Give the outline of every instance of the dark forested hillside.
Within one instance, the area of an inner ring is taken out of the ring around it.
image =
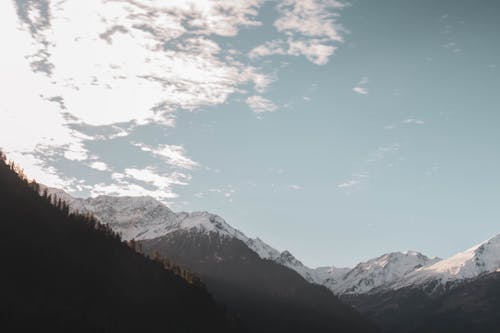
[[[374,320],[382,327],[384,332],[391,333],[424,333],[428,332],[441,333],[466,333],[470,332],[481,333],[500,332],[500,273],[497,272],[481,276],[463,283],[449,290],[443,291],[437,294],[429,294],[418,288],[411,287],[398,290],[362,295],[355,295],[345,296],[344,300],[357,308],[363,313]]]
[[[221,237],[219,234],[180,230],[156,239],[142,241],[143,250],[151,255],[156,252],[198,273],[216,299],[227,305],[230,310],[238,315],[248,331],[258,333],[286,333],[359,332],[366,333],[379,331],[373,325],[354,310],[340,302],[327,288],[309,283],[293,270],[269,260],[263,260],[240,240],[228,237]]]
[[[223,311],[217,307],[207,292],[195,284],[191,284],[177,274],[164,269],[162,265],[135,252],[107,228],[96,223],[92,218],[69,214],[64,204],[50,205],[50,199],[37,194],[36,184],[29,184],[7,165],[3,156],[0,163],[0,331],[5,332],[174,332],[234,332],[239,331],[230,325]]]

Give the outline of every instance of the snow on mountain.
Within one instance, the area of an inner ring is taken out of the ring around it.
[[[353,268],[344,267],[327,266],[323,267],[319,267],[315,269],[318,281],[317,283],[321,284],[326,286],[333,291],[334,287],[342,280],[344,276],[350,272]]]
[[[274,258],[274,261],[282,265],[290,268],[296,271],[308,281],[314,283],[320,283],[319,279],[314,269],[312,269],[306,266],[300,261],[293,256],[289,251],[285,250],[278,257]]]
[[[409,286],[414,286],[418,285],[423,286],[429,285],[435,288],[440,286],[445,287],[450,284],[479,276],[483,274],[495,272],[500,269],[500,234],[479,244],[463,252],[457,254],[449,258],[421,268],[414,271],[392,285],[391,288],[396,289]]]
[[[166,235],[177,230],[188,230],[202,232],[214,232],[226,237],[233,237],[242,241],[263,259],[270,259],[294,270],[310,282],[326,286],[336,294],[357,294],[366,293],[376,289],[396,289],[413,285],[423,285],[436,282],[443,284],[474,277],[484,273],[493,272],[500,270],[500,235],[497,236],[448,259],[429,258],[420,253],[412,251],[388,253],[376,258],[360,263],[352,269],[348,268],[327,267],[309,268],[287,251],[281,252],[257,238],[250,238],[218,216],[209,212],[175,213],[162,203],[150,197],[123,197],[101,196],[86,199],[76,198],[59,189],[47,188],[48,193],[67,202],[70,206],[71,211],[93,214],[100,222],[108,224],[126,240],[134,239],[139,240],[152,239]]]
[[[186,230],[202,232],[214,232],[226,237],[231,237],[239,239],[262,258],[273,260],[296,271],[310,282],[320,284],[332,276],[331,272],[323,269],[316,270],[305,266],[288,251],[281,252],[266,243],[259,238],[250,238],[227,223],[219,216],[206,212],[197,212],[189,213],[185,212],[175,213],[162,203],[150,197],[124,197],[100,196],[93,198],[82,199],[73,197],[61,190],[47,187],[48,193],[67,202],[70,206],[71,211],[78,211],[82,213],[91,213],[102,223],[108,224],[113,230],[119,233],[124,240],[139,240],[152,239],[164,236],[177,230]]]
[[[71,211],[78,211],[82,213],[91,213],[102,223],[108,224],[115,231],[121,234],[123,240],[142,240],[160,237],[177,230],[187,230],[203,232],[214,232],[224,236],[237,238],[242,241],[262,258],[269,259],[274,259],[279,257],[281,253],[258,238],[250,238],[228,224],[219,216],[206,212],[197,212],[189,213],[185,212],[175,213],[162,203],[150,197],[124,197],[102,196],[87,199],[75,198],[61,190],[47,187],[48,193],[67,202]]]
[[[294,270],[298,273],[308,281],[315,284],[326,285],[326,282],[332,280],[337,280],[345,274],[351,269],[349,268],[337,268],[334,266],[327,267],[311,268],[306,266],[299,260],[294,257],[293,254],[286,250],[273,260],[281,264]]]
[[[430,258],[420,253],[413,251],[408,251],[404,252],[396,252],[385,254],[381,256],[359,264],[339,279],[333,279],[324,284],[337,294],[357,294],[366,293],[376,288],[390,284],[398,280],[417,269],[436,263],[441,259]]]

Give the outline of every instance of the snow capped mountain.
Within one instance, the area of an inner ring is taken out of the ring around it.
[[[122,239],[127,240],[133,239],[138,240],[152,239],[164,236],[177,230],[186,230],[202,232],[214,232],[227,237],[233,237],[242,241],[263,259],[274,259],[280,257],[280,252],[258,238],[250,238],[227,223],[220,216],[206,212],[197,212],[189,213],[185,212],[175,213],[162,203],[150,197],[124,197],[100,196],[93,198],[82,199],[73,197],[61,190],[52,188],[47,188],[48,193],[65,201],[70,207],[70,211],[78,211],[82,213],[91,213],[102,223],[108,224],[113,230],[121,234]]]
[[[323,281],[332,278],[332,270],[314,269],[305,266],[288,251],[281,252],[266,243],[259,238],[250,238],[227,223],[219,216],[206,212],[197,212],[189,213],[185,212],[175,213],[162,203],[150,197],[124,197],[102,196],[84,199],[74,198],[62,190],[47,187],[48,193],[67,202],[70,206],[70,211],[78,211],[82,213],[91,213],[102,223],[108,224],[113,230],[121,234],[123,240],[142,240],[158,238],[178,230],[185,230],[210,233],[214,232],[226,237],[232,237],[242,241],[263,259],[269,259],[277,262],[296,271],[308,281],[314,283],[323,284]]]
[[[308,281],[314,283],[320,283],[320,278],[315,270],[310,268],[306,266],[300,261],[293,256],[289,251],[285,250],[278,257],[274,258],[274,261],[284,266],[291,268],[297,272]]]
[[[318,283],[326,286],[334,292],[334,286],[338,284],[338,282],[342,280],[344,276],[350,272],[353,269],[348,267],[342,267],[329,266],[325,267],[319,267],[315,269],[318,279]]]
[[[258,238],[250,238],[230,225],[220,216],[207,212],[175,213],[162,203],[150,197],[123,197],[101,196],[86,199],[76,198],[59,189],[47,188],[48,193],[67,202],[70,206],[70,210],[93,214],[101,222],[107,224],[122,236],[123,240],[144,240],[158,238],[178,230],[185,230],[206,233],[213,232],[223,236],[239,239],[262,258],[272,260],[297,272],[309,282],[324,285],[337,295],[352,294],[362,294],[377,290],[398,289],[409,286],[441,286],[478,276],[482,274],[500,270],[500,234],[463,252],[444,260],[429,257],[414,251],[388,253],[373,259],[360,263],[353,268],[338,268],[334,266],[314,268],[307,267],[288,251],[279,251]]]
[[[274,261],[292,269],[299,273],[303,277],[309,282],[327,286],[328,281],[336,281],[339,279],[349,271],[352,269],[348,268],[338,268],[334,266],[326,267],[311,268],[306,266],[299,260],[294,257],[293,254],[286,250],[273,260]]]
[[[339,279],[333,279],[324,284],[337,294],[358,294],[368,292],[376,288],[390,284],[400,279],[414,270],[437,262],[440,259],[434,258],[430,258],[420,253],[413,251],[408,251],[404,252],[396,252],[385,254],[381,256],[359,264]]]
[[[445,287],[454,283],[477,277],[483,274],[495,272],[500,269],[500,234],[479,244],[463,252],[457,254],[449,258],[427,266],[417,269],[392,285],[391,288],[396,289],[409,286],[432,286],[432,288]]]

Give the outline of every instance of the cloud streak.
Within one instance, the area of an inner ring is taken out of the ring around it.
[[[342,190],[349,194],[362,188],[363,185],[370,179],[372,171],[375,167],[385,160],[390,156],[398,153],[401,147],[399,143],[391,143],[393,144],[382,145],[376,148],[367,158],[363,163],[363,166],[359,172],[355,173],[348,179],[337,184],[337,188]]]
[[[338,11],[346,6],[338,1],[330,0],[325,1],[317,0],[283,0],[276,6],[279,13],[279,17],[274,23],[276,30],[286,36],[285,38],[269,41],[256,47],[250,51],[249,56],[252,59],[274,55],[304,56],[311,62],[317,65],[326,65],[335,51],[337,47],[332,44],[343,42],[342,34],[343,30],[342,26],[337,22],[338,15]]]
[[[261,96],[255,95],[254,95],[247,98],[246,101],[247,104],[253,112],[259,114],[257,113],[273,112],[277,110],[278,108],[273,102]]]

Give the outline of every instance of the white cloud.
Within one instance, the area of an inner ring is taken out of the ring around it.
[[[288,54],[287,45],[285,45],[284,41],[280,40],[271,40],[273,41],[268,41],[263,44],[256,47],[252,49],[249,53],[249,57],[252,59],[256,59],[262,57],[273,55],[284,55]]]
[[[339,27],[336,21],[337,14],[331,10],[338,10],[346,6],[335,0],[328,0],[324,1],[318,0],[284,0],[278,6],[282,15],[274,24],[278,31],[293,34],[300,34],[304,36],[309,36],[319,38],[327,38],[332,41],[342,41],[339,31]]]
[[[331,0],[324,1],[318,0],[284,0],[279,3],[277,7],[280,14],[279,18],[274,22],[275,28],[286,36],[286,38],[270,41],[256,47],[250,51],[249,56],[252,59],[266,56],[275,55],[305,56],[308,60],[317,65],[325,65],[337,49],[331,44],[344,41],[341,35],[343,28],[337,23],[338,11],[346,6],[337,1]]]
[[[149,152],[162,158],[169,164],[176,167],[183,168],[191,170],[200,165],[186,156],[186,151],[182,146],[176,145],[168,145],[164,144],[159,146],[155,148],[142,144],[136,143],[134,145],[140,148],[144,151]]]
[[[366,95],[368,94],[368,90],[366,88],[358,86],[357,86],[352,89],[352,90],[357,93],[359,94]]]
[[[48,185],[62,187],[68,190],[79,182],[54,166],[54,161],[66,159],[103,171],[104,165],[94,161],[86,142],[94,140],[109,140],[127,136],[138,126],[153,123],[165,126],[175,126],[174,112],[225,103],[230,95],[250,86],[261,94],[273,80],[255,67],[234,60],[234,50],[223,50],[215,40],[215,36],[235,37],[241,28],[261,25],[256,19],[262,0],[229,1],[221,0],[196,1],[192,0],[162,1],[158,0],[88,1],[55,1],[33,0],[23,4],[23,10],[16,10],[14,1],[1,1],[0,6],[0,38],[9,42],[9,47],[3,51],[0,63],[0,90],[9,92],[0,99],[0,145],[10,158],[21,164],[29,175]],[[158,190],[150,191],[133,182],[144,176],[127,174],[122,170],[125,177],[96,185],[95,193],[140,193],[162,197],[173,197],[172,187],[153,182]],[[157,147],[142,147],[158,158],[156,167],[166,160],[174,168],[192,169],[198,164],[189,159],[182,146],[165,145]],[[74,128],[89,126],[110,128],[109,134],[84,135]],[[181,185],[187,183],[187,175],[183,181],[170,181],[169,185]],[[119,169],[110,161],[106,168]],[[48,17],[42,2],[48,6]],[[162,195],[161,188],[165,188],[166,194]]]
[[[369,81],[367,77],[363,77],[352,90],[357,93],[362,95],[366,95],[368,94],[368,90],[366,87]]]
[[[91,168],[101,171],[107,171],[108,169],[108,165],[107,167],[106,163],[98,161],[94,161],[96,162],[92,162],[90,165]]]
[[[255,95],[248,97],[246,100],[247,105],[252,109],[252,111],[256,113],[273,112],[277,110],[277,106],[271,101],[261,96]]]
[[[321,40],[314,39],[310,40],[289,40],[288,44],[289,48],[288,50],[288,54],[296,56],[303,55],[311,62],[317,65],[324,65],[328,62],[329,58],[334,52],[336,48],[330,45],[324,44]]]
[[[317,65],[323,65],[327,63],[330,57],[336,49],[334,46],[324,44],[321,40],[316,39],[302,40],[297,40],[289,38],[286,43],[284,41],[278,40],[269,41],[256,47],[250,51],[249,56],[251,59],[255,59],[271,55],[305,56],[309,61]]]
[[[179,172],[174,172],[167,174],[160,173],[153,167],[147,167],[142,169],[132,168],[125,169],[123,173],[113,173],[111,177],[114,181],[111,183],[98,183],[91,187],[91,196],[106,195],[133,196],[149,196],[157,198],[164,201],[170,199],[178,197],[174,190],[174,185],[186,185],[191,178],[190,176]]]
[[[360,180],[356,179],[352,179],[345,182],[341,183],[336,186],[339,188],[350,188],[356,186],[360,184]]]
[[[405,124],[410,124],[421,125],[425,124],[425,121],[421,120],[422,119],[408,118],[410,119],[406,119],[401,122]]]
[[[302,188],[302,186],[294,184],[293,184],[289,186],[290,189],[295,190],[301,190]]]

